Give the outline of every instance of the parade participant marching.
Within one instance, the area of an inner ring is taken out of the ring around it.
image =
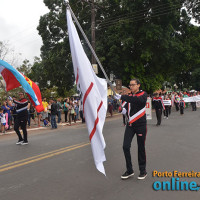
[[[196,102],[194,101],[192,102],[191,103],[192,107],[192,111],[196,111]],[[192,97],[196,96],[193,92],[191,96]]]
[[[155,111],[156,111],[157,123],[156,125],[158,126],[161,125],[162,110],[163,108],[165,111],[165,107],[164,105],[161,97],[159,97],[158,93],[156,93],[154,98],[153,99]]]
[[[165,106],[164,113],[164,118],[168,119],[171,106],[172,105],[163,105]],[[164,100],[172,101],[171,100],[168,96],[169,95],[165,95]]]
[[[180,98],[178,94],[176,93],[174,97],[174,102],[176,109],[176,111],[179,111],[179,104]]]
[[[183,115],[184,114],[185,102],[183,99],[183,97],[181,97],[179,104],[180,110],[180,114]]]
[[[140,174],[137,179],[145,179],[147,175],[146,168],[146,161],[145,142],[147,130],[146,113],[145,113],[147,97],[147,93],[139,90],[140,86],[140,82],[138,79],[134,79],[130,81],[130,85],[129,86],[131,90],[131,94],[129,95],[121,95],[117,94],[113,97],[118,100],[120,99],[123,101],[127,102],[122,111],[122,113],[127,112],[128,118],[128,122],[125,131],[124,135],[123,148],[124,153],[126,162],[126,166],[127,170],[121,177],[123,179],[127,179],[135,174],[132,165],[130,150],[132,140],[135,134],[137,135],[138,153],[138,159]]]
[[[20,92],[19,95],[19,100],[13,99],[14,104],[15,102],[16,108],[16,117],[14,125],[14,129],[17,135],[18,135],[18,139],[19,139],[17,143],[15,144],[20,145],[26,145],[28,144],[27,133],[27,129],[28,113],[27,109],[28,107],[28,100],[24,97],[24,93],[22,92]],[[20,126],[23,132],[23,138],[19,130],[19,128]],[[11,99],[13,98],[9,97],[10,100],[13,100]]]

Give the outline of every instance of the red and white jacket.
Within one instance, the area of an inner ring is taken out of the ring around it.
[[[154,97],[153,100],[154,103],[154,107],[156,110],[163,109],[165,110],[165,107],[163,101],[161,97]]]
[[[135,94],[126,95],[122,95],[121,98],[122,102],[123,101],[122,107],[126,109],[127,110],[127,114],[129,122],[129,124],[131,124],[135,126],[145,125],[146,123],[146,107],[147,97],[147,93],[143,91],[140,91]]]

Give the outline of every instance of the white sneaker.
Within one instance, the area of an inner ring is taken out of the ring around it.
[[[24,142],[24,141],[20,144],[23,145],[28,145],[28,142]]]
[[[23,142],[24,141],[19,141],[15,144],[17,145],[21,145]]]
[[[144,179],[147,177],[147,173],[146,172],[142,174],[140,172],[140,174],[137,179],[139,180],[143,180]]]

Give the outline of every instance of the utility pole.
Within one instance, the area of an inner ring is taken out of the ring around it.
[[[95,14],[96,16],[95,11],[95,4],[94,4],[96,0],[91,0],[91,43],[92,47],[94,50],[95,52]],[[92,64],[96,64],[96,60],[93,54],[92,55]]]

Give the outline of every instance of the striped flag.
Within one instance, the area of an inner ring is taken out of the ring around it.
[[[6,62],[2,60],[0,60],[0,73],[2,76],[5,82],[6,86],[5,87],[7,92],[20,86],[22,86],[22,87],[28,96],[30,100],[36,109],[37,112],[42,112],[44,109],[42,103],[42,99],[39,87],[38,88],[37,84],[32,81],[27,77],[21,73],[16,69],[12,66]]]
[[[76,29],[72,19],[70,11],[67,8],[67,19],[69,38],[70,45],[73,64],[74,72],[76,80],[77,89],[81,92],[81,99],[83,106],[83,110],[87,126],[93,154],[94,160],[96,167],[99,171],[105,175],[105,171],[104,169],[103,162],[106,160],[104,150],[106,145],[104,139],[102,132],[107,110],[107,82],[103,79],[97,77],[93,70],[92,66],[88,58],[85,53]]]

